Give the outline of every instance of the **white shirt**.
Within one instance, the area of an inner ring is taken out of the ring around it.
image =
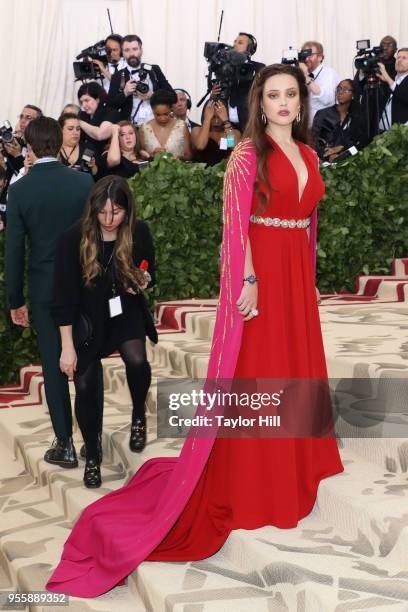
[[[26,175],[26,170],[24,165],[19,171],[17,174],[13,174],[10,181],[9,185],[12,185]],[[58,161],[57,158],[53,157],[46,157],[42,158],[38,158],[33,164],[33,166],[37,164],[45,163],[53,161]]]
[[[313,119],[317,111],[334,105],[336,100],[336,88],[341,79],[337,73],[333,68],[327,67],[320,64],[313,72],[313,80],[320,88],[320,94],[316,96],[309,88],[309,126],[313,124]]]
[[[379,126],[381,130],[386,131],[391,127],[392,123],[392,103],[393,93],[397,85],[401,83],[408,74],[407,72],[402,74],[397,74],[395,78],[392,86],[390,86],[391,92],[392,92],[388,99],[381,118]]]
[[[133,95],[133,103],[132,108],[131,115],[130,119],[134,125],[139,126],[144,123],[154,118],[153,112],[150,105],[150,100],[141,100],[137,95]],[[138,71],[132,75],[133,68],[126,63],[126,67],[130,74],[132,79],[136,82],[140,80]],[[153,93],[153,85],[149,75],[144,81],[149,87],[149,91]]]
[[[127,66],[126,62],[122,56],[117,64],[117,71],[121,70]],[[108,94],[111,81],[108,79],[104,77],[103,82],[103,86],[106,92],[107,92]],[[115,72],[115,64],[107,63],[107,68],[112,76]]]

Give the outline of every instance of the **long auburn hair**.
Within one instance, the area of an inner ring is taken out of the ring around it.
[[[257,162],[257,173],[254,187],[259,199],[258,213],[264,211],[272,190],[266,171],[266,161],[268,153],[273,150],[273,146],[266,136],[266,127],[262,120],[262,99],[266,80],[273,76],[282,74],[294,77],[298,84],[300,99],[300,121],[292,122],[292,134],[293,138],[304,143],[309,143],[308,118],[309,114],[308,107],[308,92],[304,75],[301,69],[296,66],[285,64],[272,64],[263,68],[257,74],[250,89],[248,105],[248,121],[244,134],[244,138],[250,138],[255,147]],[[266,189],[260,190],[261,182]]]
[[[137,217],[133,197],[126,180],[122,177],[114,175],[108,175],[97,182],[89,195],[81,221],[80,258],[84,283],[88,287],[92,286],[95,279],[103,271],[98,258],[103,240],[98,215],[104,208],[109,199],[113,210],[114,205],[126,211],[124,220],[118,228],[113,260],[117,277],[123,287],[128,288],[143,283],[143,273],[133,264],[133,238]]]

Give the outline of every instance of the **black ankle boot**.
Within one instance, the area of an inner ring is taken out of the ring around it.
[[[87,488],[96,488],[100,487],[102,482],[101,477],[100,467],[98,462],[94,459],[87,459],[86,461],[84,474],[83,481]]]
[[[98,451],[98,460],[101,465],[103,457],[102,444],[102,434],[98,433],[97,449]],[[80,457],[84,459],[86,458],[86,447],[84,443],[81,447],[80,452]]]
[[[146,422],[144,418],[134,418],[132,420],[130,436],[129,445],[131,452],[141,452],[145,448],[146,442]]]
[[[49,463],[55,465],[65,468],[75,468],[78,466],[78,462],[74,445],[71,437],[65,440],[56,437],[53,442],[51,447],[44,453],[44,460]]]

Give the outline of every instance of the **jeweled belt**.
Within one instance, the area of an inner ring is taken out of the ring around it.
[[[257,215],[250,215],[250,222],[257,224],[262,224],[269,227],[273,227],[294,228],[307,228],[310,224],[310,218],[297,220],[291,219],[290,220],[286,219],[256,216]]]

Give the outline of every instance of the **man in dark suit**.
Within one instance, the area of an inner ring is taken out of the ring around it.
[[[240,81],[235,85],[231,89],[229,98],[226,102],[228,106],[229,114],[229,119],[233,124],[237,125],[241,133],[244,131],[248,117],[248,108],[247,104],[249,91],[252,85],[253,79],[245,79]],[[257,43],[256,38],[250,33],[240,32],[235,39],[233,45],[234,50],[247,55],[248,57],[246,64],[252,67],[254,76],[265,66],[265,64],[253,61],[252,57],[255,53],[257,49]],[[212,87],[211,95],[216,98],[221,93],[221,86],[217,83]]]
[[[57,121],[46,116],[31,121],[24,132],[28,154],[33,165],[28,174],[10,187],[8,202],[8,221],[6,235],[6,279],[7,299],[13,324],[29,327],[29,315],[23,291],[25,262],[25,240],[29,244],[28,267],[28,284],[31,313],[37,334],[43,369],[45,393],[52,423],[56,438],[51,448],[46,451],[44,458],[47,462],[69,468],[78,466],[75,449],[72,442],[72,415],[67,376],[60,371],[59,362],[61,349],[59,333],[51,315],[53,295],[54,260],[57,240],[64,231],[80,218],[87,196],[93,185],[92,178],[87,174],[71,170],[60,163],[56,158],[62,144],[62,133]]]
[[[379,77],[387,86],[387,99],[380,123],[385,130],[395,123],[408,123],[408,77],[408,47],[399,49],[396,57],[395,68],[396,71],[395,76],[391,76],[388,72],[384,64],[380,63],[379,66],[380,70]]]
[[[124,68],[112,75],[108,97],[108,105],[121,111],[121,119],[131,120],[136,125],[140,125],[154,117],[149,102],[151,96],[154,91],[161,89],[172,91],[172,87],[168,82],[159,66],[142,63],[142,56],[143,52],[142,41],[138,35],[127,35],[122,40],[122,54],[126,64]]]

